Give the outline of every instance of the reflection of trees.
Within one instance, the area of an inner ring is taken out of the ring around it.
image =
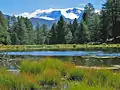
[[[6,54],[2,54],[1,56],[0,54],[0,67],[13,68],[18,68],[19,66],[18,67],[19,60],[15,59],[11,59],[11,57],[10,56]]]

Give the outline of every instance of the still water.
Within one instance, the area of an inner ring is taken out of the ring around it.
[[[41,60],[43,58],[48,57],[52,57],[57,58],[64,61],[69,61],[73,62],[77,65],[88,66],[105,66],[120,65],[120,52],[116,53],[117,52],[112,52],[96,51],[27,51],[23,52],[0,52],[0,55],[6,55],[11,57],[8,57],[14,59],[18,58],[22,60]]]
[[[101,57],[105,56],[108,57],[106,56],[110,57],[108,56],[115,57],[120,57],[120,52],[118,53],[116,53],[112,52],[114,53],[110,53],[106,52],[108,53],[101,51],[28,51],[30,52],[27,51],[25,52],[1,52],[0,54],[15,55],[21,55],[25,56],[23,55],[37,56],[101,56]]]

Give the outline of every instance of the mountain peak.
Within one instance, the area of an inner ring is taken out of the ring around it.
[[[46,10],[39,9],[31,13],[25,12],[21,14],[15,15],[17,16],[21,16],[31,18],[38,18],[48,20],[58,20],[60,16],[63,16],[64,17],[72,20],[76,18],[78,19],[81,13],[84,9],[82,8],[72,8],[58,9],[48,8],[50,9],[44,9]]]

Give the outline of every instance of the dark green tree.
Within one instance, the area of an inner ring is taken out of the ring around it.
[[[88,35],[89,37],[88,33],[89,35],[88,30],[88,26],[85,21],[82,21],[80,24],[78,29],[75,33],[76,36],[75,41],[76,39],[75,43],[77,43],[78,45],[78,43],[82,44],[88,42],[88,37],[89,39]]]
[[[68,28],[67,24],[64,20],[62,16],[61,15],[60,19],[57,24],[57,29],[56,27],[57,31],[57,40],[58,42],[56,43],[61,44],[65,44],[66,42],[66,37],[68,33],[70,30],[68,30]]]
[[[46,24],[44,24],[40,27],[43,37],[44,37],[44,41],[43,44],[48,44],[49,43],[48,34],[49,32]]]
[[[94,13],[94,14],[89,21],[88,28],[89,28],[89,32],[90,40],[88,41],[93,42],[102,42],[102,38],[100,37],[102,37],[102,33],[100,27],[100,16],[96,13]]]
[[[44,44],[45,42],[45,37],[42,30],[41,31],[40,25],[41,24],[37,23],[36,29],[35,32],[36,30],[35,36],[36,34],[36,39],[35,40],[36,44]]]
[[[16,33],[20,41],[20,44],[24,45],[22,44],[28,44],[28,34],[27,29],[25,23],[25,21],[23,17],[18,17],[18,21],[16,27]]]
[[[7,21],[4,17],[4,16],[0,10],[0,44],[6,44],[4,45],[9,44],[11,43],[10,36],[8,32]]]
[[[57,44],[57,33],[56,24],[55,22],[52,26],[51,30],[50,31],[50,44]]]
[[[34,44],[35,40],[35,34],[32,23],[31,23],[30,19],[26,18],[25,19],[25,23],[28,35],[28,44],[30,45]]]
[[[120,29],[119,31],[120,25],[120,13],[119,15],[120,11],[120,0],[107,0],[105,4],[103,4],[103,7],[101,13],[101,25],[103,36],[103,40],[105,41],[110,38],[118,38],[116,37],[120,36]]]
[[[73,43],[75,43],[76,39],[75,41],[76,37],[76,34],[75,33],[78,29],[79,25],[77,19],[75,18],[72,25],[71,30],[73,38]]]

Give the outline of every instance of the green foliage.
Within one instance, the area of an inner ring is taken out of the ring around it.
[[[32,23],[31,23],[30,19],[26,18],[25,19],[24,21],[25,23],[28,35],[28,41],[27,41],[29,45],[30,45],[34,44],[35,36],[35,34]]]
[[[51,30],[50,31],[50,42],[49,40],[50,44],[57,44],[57,32],[56,28],[56,24],[55,22],[52,26]]]
[[[5,44],[6,45],[11,43],[10,36],[8,32],[7,26],[7,22],[3,15],[1,11],[0,12],[0,44]]]
[[[28,44],[28,35],[26,26],[24,20],[24,18],[20,17],[22,18],[18,17],[19,18],[18,21],[18,28],[17,26],[18,30],[16,30],[18,38],[19,38],[20,42],[20,44],[24,45],[22,44]]]
[[[103,8],[101,14],[101,22],[102,32],[104,36],[103,37],[104,41],[110,38],[115,38],[119,36],[120,36],[120,33],[119,35],[120,31],[119,29],[120,27],[120,18],[119,20],[120,16],[119,17],[120,9],[120,4],[119,6],[120,2],[119,0],[107,0],[105,4],[104,3]],[[112,43],[119,43],[119,41],[115,41]]]
[[[46,36],[45,37],[46,33],[46,29],[45,31],[46,26],[44,26],[40,27],[39,23],[37,23],[36,30],[36,41],[35,39],[37,45],[38,44],[45,44]]]

